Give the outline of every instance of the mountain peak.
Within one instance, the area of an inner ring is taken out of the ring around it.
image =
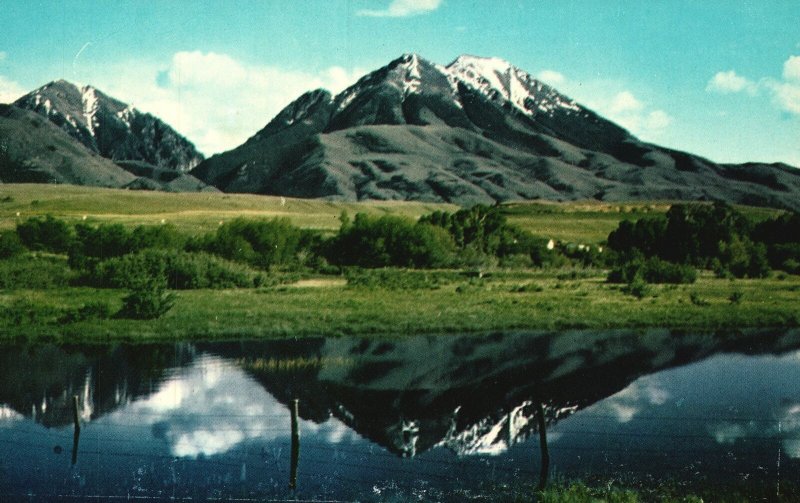
[[[187,171],[204,159],[191,143],[160,120],[108,95],[91,85],[77,85],[62,78],[48,83],[17,100],[14,105],[37,113],[50,121],[92,151],[110,159],[144,161],[160,168]]]
[[[498,57],[487,57],[468,54],[462,54],[447,66],[447,68],[451,68],[469,66],[488,71],[504,72],[510,69],[516,69],[510,62]]]
[[[567,113],[582,112],[581,107],[574,101],[560,94],[556,90],[536,79],[528,73],[497,57],[482,57],[463,54],[446,67],[448,72],[458,79],[484,94],[494,101],[506,101],[523,114],[530,116],[544,113],[552,116],[556,109],[564,109]]]

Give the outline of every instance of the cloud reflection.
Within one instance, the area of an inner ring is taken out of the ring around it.
[[[173,456],[193,458],[223,454],[248,441],[288,441],[290,434],[290,412],[258,383],[233,363],[217,357],[205,356],[166,380],[155,393],[109,415],[106,420],[122,428],[132,426],[150,426],[154,437],[166,441]],[[305,421],[300,422],[301,434],[322,437],[330,443],[344,442],[358,436],[334,417],[321,424]]]
[[[11,423],[20,420],[25,417],[9,406],[4,404],[0,404],[0,428],[5,424]]]
[[[599,403],[595,408],[596,412],[604,412],[615,417],[621,423],[628,423],[640,412],[650,406],[657,406],[665,404],[672,395],[657,382],[655,377],[645,377],[634,382],[621,391]]]

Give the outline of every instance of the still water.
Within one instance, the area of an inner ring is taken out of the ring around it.
[[[0,356],[0,492],[8,498],[81,500],[87,498],[194,499],[462,500],[539,479],[541,464],[539,424],[544,421],[551,479],[615,480],[641,487],[665,484],[699,489],[720,485],[775,490],[800,483],[800,331],[697,335],[665,331],[613,332],[506,333],[483,336],[406,337],[389,340],[336,339],[103,347],[27,346],[3,347]],[[297,403],[297,421],[293,436],[292,409]]]

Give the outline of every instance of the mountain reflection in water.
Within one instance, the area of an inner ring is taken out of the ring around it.
[[[423,337],[371,340],[341,338],[204,344],[92,347],[41,346],[5,347],[0,355],[0,443],[6,453],[0,460],[0,494],[50,497],[54,495],[219,498],[282,497],[382,499],[389,491],[421,491],[436,500],[472,493],[520,479],[536,482],[539,466],[538,407],[544,407],[552,470],[562,477],[624,477],[640,484],[668,482],[692,485],[734,484],[775,485],[800,481],[800,331],[705,335],[679,334],[664,330],[644,333],[587,331]],[[289,404],[299,399],[299,453],[296,490],[289,489],[291,432]],[[73,441],[73,399],[76,395],[82,428],[73,466],[69,455]]]

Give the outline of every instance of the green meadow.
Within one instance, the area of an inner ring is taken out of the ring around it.
[[[0,288],[0,337],[4,340],[48,340],[66,342],[189,340],[336,335],[402,336],[406,334],[481,333],[497,330],[554,330],[572,328],[682,328],[688,330],[734,330],[745,327],[800,326],[800,312],[795,307],[800,294],[800,276],[777,272],[763,279],[723,279],[703,270],[694,284],[652,284],[633,296],[624,285],[606,283],[607,269],[571,267],[538,268],[494,265],[454,270],[363,269],[358,275],[270,271],[268,280],[254,288],[182,290],[174,293],[174,306],[159,318],[150,320],[124,319],[112,316],[70,315],[88,306],[105,305],[114,313],[122,306],[126,290],[43,282],[43,288]],[[285,215],[296,226],[335,233],[341,212],[416,217],[435,211],[454,211],[455,206],[412,202],[349,203],[249,195],[157,193],[47,185],[0,185],[0,228],[9,230],[28,217],[50,215],[72,222],[122,223],[128,226],[168,222],[187,234],[196,235],[215,230],[223,221],[237,217],[268,218]],[[577,243],[601,243],[620,221],[669,209],[668,202],[647,204],[569,203],[514,203],[501,208],[508,221],[542,237]],[[777,211],[748,208],[751,218],[760,219],[775,215]],[[41,259],[57,269],[65,257],[39,254]]]

